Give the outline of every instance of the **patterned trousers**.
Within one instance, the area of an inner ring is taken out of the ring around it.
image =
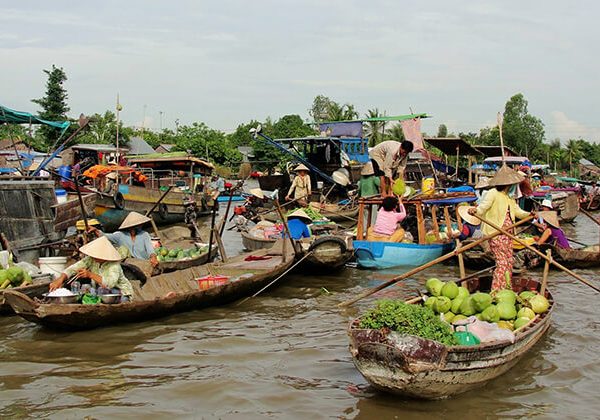
[[[496,267],[493,273],[492,290],[499,290],[507,287],[505,276],[506,271],[509,273],[509,277],[512,282],[512,272],[514,260],[512,239],[505,235],[501,234],[490,240],[490,248],[494,256],[496,264]],[[506,228],[513,223],[508,212],[507,213],[502,227]]]

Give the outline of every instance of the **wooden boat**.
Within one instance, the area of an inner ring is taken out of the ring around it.
[[[354,224],[358,213],[358,206],[352,206],[354,207],[345,208],[338,211],[326,210],[317,208],[321,215],[325,217],[331,221],[342,224]],[[276,222],[281,221],[274,208],[269,213],[267,209],[257,209],[258,213],[267,212],[261,216],[267,221]]]
[[[248,261],[248,254],[238,256],[225,263],[213,263],[152,277],[142,286],[134,280],[134,301],[110,305],[104,304],[91,305],[75,304],[50,304],[35,300],[17,291],[4,292],[6,300],[17,314],[23,318],[46,327],[58,329],[87,329],[129,322],[137,322],[165,316],[171,314],[225,304],[253,294],[281,275],[294,264],[293,248],[288,244],[277,245],[269,250],[260,250],[250,254],[254,258]],[[207,276],[225,276],[221,284],[216,281],[206,289],[200,288],[198,278]]]
[[[358,329],[359,319],[354,320],[349,326],[350,350],[355,366],[372,386],[380,390],[400,395],[425,399],[439,399],[448,397],[481,387],[487,382],[503,374],[513,367],[543,336],[550,326],[553,303],[552,295],[546,290],[545,295],[550,303],[549,311],[536,318],[529,324],[516,332],[514,342],[499,341],[472,346],[445,346],[437,342],[413,336],[403,336],[391,331]],[[520,277],[513,279],[513,290],[517,292],[524,290],[540,290],[540,283],[536,280]],[[476,279],[467,282],[469,290],[488,290],[492,278]]]
[[[37,178],[23,177],[0,181],[0,230],[5,236],[13,250],[30,249],[19,254],[20,260],[25,261],[37,261],[40,255],[39,245],[63,239],[68,228],[75,225],[76,221],[81,219],[81,210],[77,194],[68,194],[66,203],[58,203],[55,193],[55,186],[53,181],[46,178]],[[84,194],[82,198],[85,210],[88,215],[93,214],[96,198],[94,194]]]
[[[380,197],[364,198],[359,199],[359,206],[357,236],[353,243],[357,262],[360,267],[372,269],[381,269],[404,266],[420,266],[449,252],[455,247],[455,240],[444,238],[440,232],[437,216],[437,212],[439,208],[443,209],[446,232],[452,231],[452,223],[449,208],[461,203],[475,200],[474,194],[468,193],[449,193],[424,196],[402,202],[409,214],[416,214],[417,235],[416,243],[372,241],[367,240],[367,231],[373,221],[373,215],[384,200]],[[435,242],[429,244],[426,236],[424,218],[424,209],[430,209]],[[456,217],[459,230],[461,226],[460,217]]]
[[[272,247],[275,243],[276,239],[261,238],[254,236],[247,232],[243,231],[241,232],[242,244],[247,251],[253,251],[263,249],[268,249]]]
[[[550,194],[553,208],[558,214],[561,220],[561,221],[570,222],[576,218],[579,212],[579,203],[578,188],[556,188],[542,191],[535,191],[533,194],[534,199],[540,202]]]
[[[577,268],[583,268],[600,267],[600,245],[589,246],[584,248],[566,249],[555,246],[545,245],[540,247],[542,251],[547,249],[551,249],[552,255],[557,262],[570,269]],[[527,261],[527,268],[533,268],[542,267],[544,264],[544,260],[532,252],[531,251],[532,256]]]
[[[7,290],[15,290],[28,296],[31,298],[37,297],[41,297],[43,293],[47,292],[49,285],[52,280],[52,276],[47,274],[43,274],[45,275],[38,276],[32,279],[34,284],[8,289],[0,290],[0,315],[10,315],[15,313],[10,306],[6,301],[3,293]]]

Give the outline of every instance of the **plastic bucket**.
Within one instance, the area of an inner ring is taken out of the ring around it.
[[[423,178],[422,180],[421,193],[425,195],[430,195],[434,193],[435,191],[435,182],[433,178]]]
[[[42,273],[52,274],[56,278],[63,272],[66,267],[67,257],[41,257],[38,261],[39,266]]]
[[[67,201],[67,194],[66,190],[62,189],[55,189],[55,194],[57,199],[57,203],[59,204],[66,203]]]

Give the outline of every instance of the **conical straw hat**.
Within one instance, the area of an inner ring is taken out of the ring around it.
[[[295,217],[299,218],[304,219],[309,223],[313,222],[312,221],[312,219],[307,215],[305,211],[301,209],[298,209],[292,213],[289,216],[288,214],[288,218]]]
[[[370,161],[365,164],[364,165],[361,170],[361,175],[367,176],[375,174],[374,173],[374,171],[372,163]]]
[[[261,198],[259,199],[264,199],[264,194],[261,188],[254,188],[250,190],[250,193],[256,197]]]
[[[119,227],[119,230],[125,229],[137,226],[142,225],[151,221],[152,220],[148,217],[136,212],[130,212]]]
[[[105,236],[102,236],[98,238],[81,247],[79,250],[82,253],[93,258],[108,261],[119,261],[122,259],[120,254]]]
[[[560,223],[559,225],[558,217],[556,211],[542,211],[538,213],[541,218],[548,224],[556,228],[560,228]]]
[[[489,184],[491,186],[503,186],[517,184],[524,180],[524,177],[519,174],[514,170],[505,165],[504,164],[492,179]]]
[[[302,163],[298,165],[294,170],[296,172],[303,170],[309,172],[310,172],[310,169],[303,164]]]
[[[476,226],[481,224],[481,221],[472,215],[468,214],[469,209],[474,208],[476,207],[471,206],[464,206],[464,205],[458,207],[458,213],[463,220],[468,223]]]
[[[487,177],[481,176],[478,181],[476,185],[473,187],[476,189],[481,189],[489,187],[490,179]]]

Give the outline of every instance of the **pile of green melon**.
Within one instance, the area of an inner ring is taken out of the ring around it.
[[[155,250],[157,256],[158,262],[167,262],[184,261],[196,258],[208,251],[208,246],[204,246],[200,248],[196,247],[186,249],[178,248],[172,249],[168,249],[165,247],[160,247]]]
[[[426,283],[426,289],[430,295],[423,304],[442,316],[445,321],[452,324],[474,315],[480,320],[495,323],[500,327],[511,330],[516,330],[527,324],[538,314],[543,314],[549,310],[549,302],[545,297],[533,291],[524,291],[518,294],[511,290],[505,289],[489,293],[477,292],[470,294],[468,290],[452,281],[448,282],[443,282],[436,278],[430,278]]]
[[[3,289],[28,285],[33,283],[30,274],[25,270],[19,266],[14,265],[6,269],[0,269],[0,289]]]

